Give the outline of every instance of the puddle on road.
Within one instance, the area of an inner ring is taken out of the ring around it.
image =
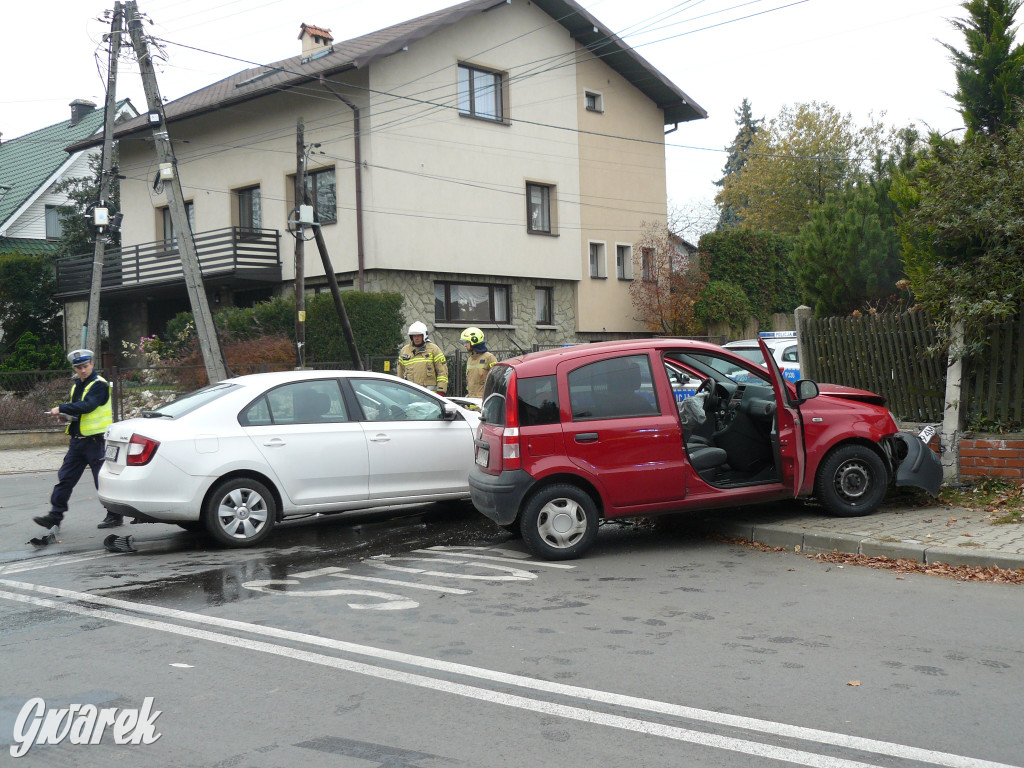
[[[101,590],[104,595],[124,599],[181,604],[219,605],[260,596],[241,585],[254,580],[282,580],[293,574],[381,555],[402,555],[412,550],[434,546],[487,545],[508,541],[511,537],[467,504],[433,505],[395,518],[395,512],[361,512],[279,524],[263,544],[253,549],[232,550],[219,548],[207,535],[183,533],[160,539],[136,541],[139,553],[124,557],[139,561],[130,571],[107,574],[121,582],[118,586]],[[120,564],[136,563],[119,559]]]

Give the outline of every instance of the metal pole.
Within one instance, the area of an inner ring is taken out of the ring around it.
[[[99,206],[104,208],[111,195],[112,188],[113,146],[113,136],[116,107],[116,91],[117,69],[122,30],[123,9],[121,2],[115,2],[109,37],[109,56],[107,86],[104,115],[103,143],[99,184]],[[105,240],[102,233],[96,232],[86,325],[83,330],[82,347],[88,347],[91,343],[98,360],[102,361],[101,341],[98,332],[105,249]]]
[[[304,124],[301,116],[297,121],[296,144],[296,170],[294,194],[296,205],[296,229],[294,257],[295,280],[294,284],[296,315],[295,326],[296,348],[296,367],[304,368],[305,324],[304,266],[304,231],[300,219],[300,207],[305,201],[305,159]]]
[[[186,211],[175,159],[167,127],[163,104],[159,91],[151,56],[143,31],[136,0],[129,0],[126,4],[129,29],[142,77],[152,127],[154,143],[158,154],[160,173],[181,256],[183,273],[193,312],[197,335],[210,383],[228,378],[229,374],[219,341],[203,283],[200,265]]]

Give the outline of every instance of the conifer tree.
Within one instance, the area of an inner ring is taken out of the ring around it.
[[[747,161],[749,151],[754,142],[754,139],[765,119],[753,119],[751,106],[748,99],[744,98],[740,106],[736,111],[738,131],[731,145],[727,148],[728,154],[722,178],[714,183],[718,186],[723,187],[727,178],[741,172]],[[722,229],[739,225],[740,219],[734,206],[727,203],[722,206],[719,221],[716,229]]]

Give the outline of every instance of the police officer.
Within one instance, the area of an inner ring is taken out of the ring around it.
[[[53,489],[50,500],[51,509],[46,515],[34,517],[34,522],[46,528],[59,526],[68,508],[68,502],[72,492],[87,466],[92,470],[94,481],[98,489],[98,476],[105,455],[104,436],[105,430],[113,422],[109,384],[94,371],[93,352],[88,349],[78,349],[66,355],[78,378],[71,388],[70,401],[53,408],[50,413],[68,423],[66,433],[70,435],[70,444],[58,474],[58,482]],[[109,512],[98,528],[109,528],[122,525],[123,517]]]
[[[430,340],[426,325],[422,322],[416,321],[409,326],[408,333],[411,342],[405,345],[400,352],[397,368],[398,377],[428,388],[443,396],[448,390],[448,373],[446,359],[440,348]]]
[[[483,331],[476,327],[469,327],[462,332],[460,339],[466,346],[466,350],[470,355],[467,360],[466,374],[467,396],[477,398],[483,397],[484,385],[491,368],[497,363],[497,359],[487,348]]]

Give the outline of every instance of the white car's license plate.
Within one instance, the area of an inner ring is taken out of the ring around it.
[[[488,467],[489,457],[489,448],[485,447],[478,447],[475,459],[477,465],[484,467]]]
[[[115,445],[107,445],[105,452],[105,460],[116,461],[119,453],[119,447]]]

